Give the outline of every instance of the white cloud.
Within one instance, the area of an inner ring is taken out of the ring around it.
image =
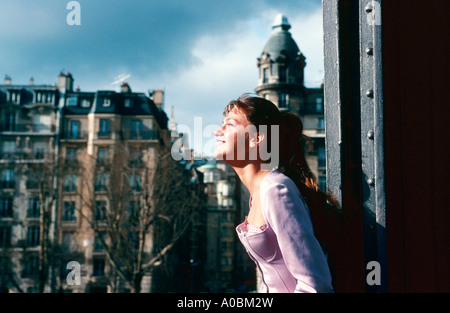
[[[211,137],[202,137],[200,133],[193,134],[195,117],[202,117],[202,130],[213,124],[220,125],[222,118],[222,110],[229,101],[236,98],[242,93],[253,92],[257,85],[258,73],[256,62],[270,36],[273,19],[278,12],[271,10],[243,23],[239,26],[240,31],[235,33],[223,33],[219,35],[209,34],[198,39],[191,53],[198,61],[175,75],[166,74],[165,80],[166,94],[166,112],[170,112],[170,107],[175,106],[175,121],[179,124],[188,126],[191,130],[191,140],[193,136],[197,142],[191,141],[190,145],[195,147],[204,146]],[[320,8],[312,14],[306,15],[301,13],[297,15],[288,15],[292,35],[303,53],[307,58],[307,66],[305,70],[305,84],[309,87],[318,87],[323,80],[322,13]],[[208,136],[213,134],[202,134]]]
[[[194,117],[201,117],[203,129],[212,124],[219,125],[222,120],[222,110],[230,100],[237,98],[241,93],[254,92],[257,82],[258,73],[256,65],[256,59],[259,55],[265,43],[266,38],[255,35],[255,30],[252,26],[252,20],[242,24],[240,33],[225,33],[219,36],[207,35],[198,39],[192,51],[193,56],[199,61],[175,76],[172,81],[166,83],[166,111],[170,110],[172,104],[175,108],[175,119],[178,124],[187,125],[193,131],[193,126]],[[198,132],[195,136],[198,148],[200,140],[204,146],[211,137],[201,137]],[[212,136],[211,132],[205,136]],[[191,142],[191,146],[196,143]]]

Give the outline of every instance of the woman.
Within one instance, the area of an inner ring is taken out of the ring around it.
[[[236,228],[239,238],[250,256],[255,262],[260,272],[262,280],[261,292],[333,292],[330,273],[325,255],[319,242],[315,236],[309,208],[320,210],[325,206],[329,206],[333,201],[332,197],[320,192],[304,157],[303,146],[306,137],[302,135],[302,123],[298,117],[289,113],[281,113],[272,102],[258,97],[244,96],[228,104],[224,111],[224,123],[214,134],[218,138],[214,154],[215,159],[222,159],[233,167],[250,194],[250,209],[245,221]],[[266,165],[274,159],[279,160],[278,167],[271,169]],[[270,152],[271,161],[263,157],[265,151]]]

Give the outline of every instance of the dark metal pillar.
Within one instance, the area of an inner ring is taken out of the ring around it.
[[[351,255],[348,266],[354,269],[352,273],[342,274],[345,282],[339,286],[344,291],[386,292],[386,248],[383,141],[383,111],[381,19],[381,1],[361,0],[323,0],[324,24],[325,80],[324,86],[327,158],[327,185],[339,200],[346,215],[347,220],[346,225],[348,238],[352,238],[350,247],[342,252]],[[371,270],[376,270],[376,279],[365,279]],[[373,260],[380,266],[375,268],[367,267]]]

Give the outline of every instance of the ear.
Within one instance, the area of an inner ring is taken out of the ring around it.
[[[257,132],[255,135],[250,138],[250,147],[252,147],[252,148],[260,145],[265,139],[265,134],[261,132]]]

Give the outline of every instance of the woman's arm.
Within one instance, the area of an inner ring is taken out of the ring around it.
[[[327,262],[318,240],[315,238],[313,228],[308,210],[303,201],[296,185],[291,181],[286,180],[282,182],[270,182],[261,186],[260,194],[262,209],[267,224],[272,228],[276,235],[278,243],[287,267],[291,274],[296,278],[297,282],[295,292],[332,292],[331,277]]]

